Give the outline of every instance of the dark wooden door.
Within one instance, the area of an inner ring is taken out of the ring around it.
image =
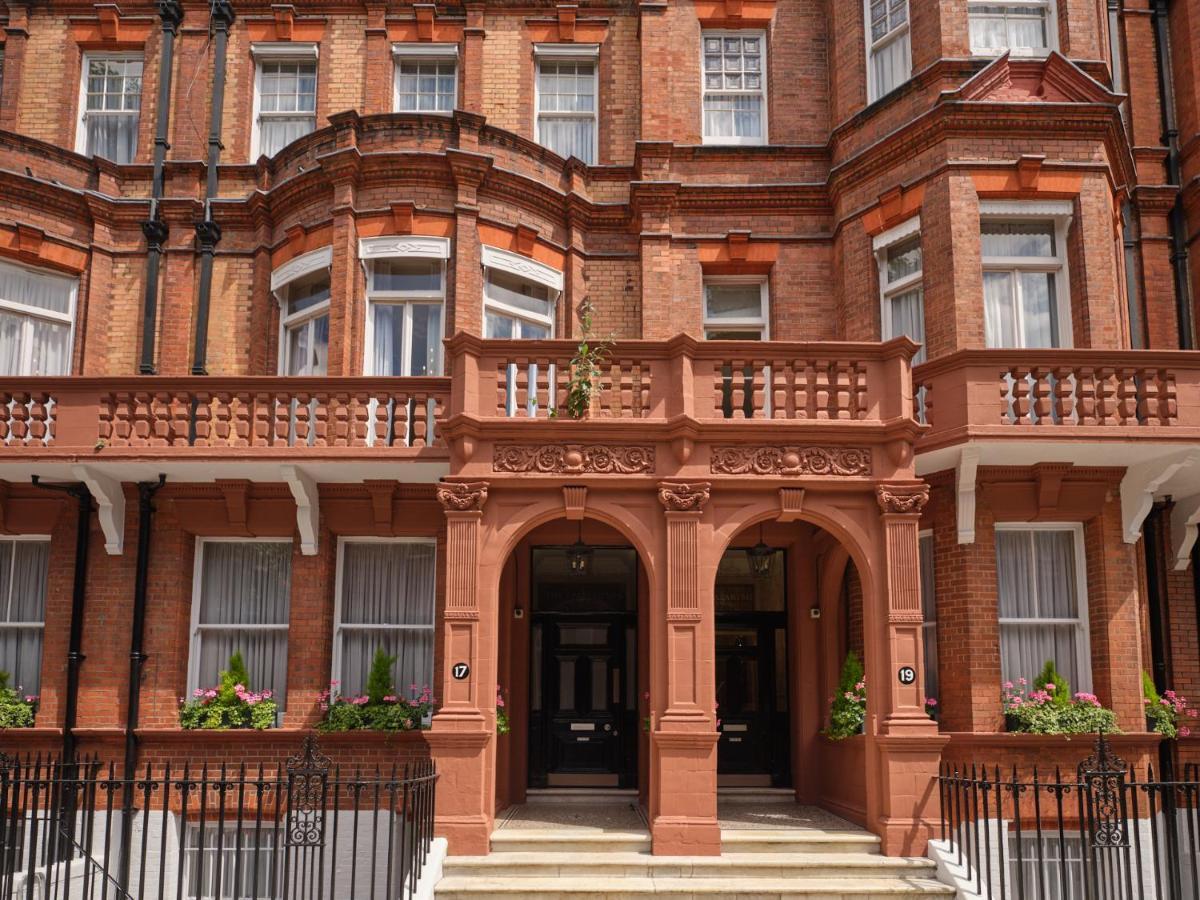
[[[716,669],[718,716],[721,722],[718,752],[718,773],[733,776],[759,776],[777,786],[786,784],[788,779],[788,727],[786,681],[786,628],[784,622],[764,621],[763,617],[745,617],[716,622]]]

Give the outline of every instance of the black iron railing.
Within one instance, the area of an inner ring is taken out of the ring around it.
[[[330,765],[310,735],[297,755],[276,766],[170,766],[127,779],[96,760],[66,765],[54,760],[0,758],[0,899],[13,900],[323,900],[343,897],[401,900],[415,893],[433,838],[434,793],[437,776],[430,760],[415,761],[368,773]]]
[[[1157,777],[1151,765],[1141,774],[1114,755],[1102,734],[1092,755],[1073,772],[1033,770],[1031,775],[984,766],[943,765],[940,777],[941,839],[932,844],[932,854],[943,864],[941,876],[954,879],[963,895],[1001,900],[1198,900],[1200,893],[1200,770],[1189,764],[1178,779]]]

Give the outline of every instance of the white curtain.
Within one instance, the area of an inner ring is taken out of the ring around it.
[[[1031,682],[1048,660],[1053,660],[1060,673],[1069,680],[1074,690],[1089,690],[1091,679],[1086,650],[1086,638],[1079,626],[1080,615],[1076,568],[1075,535],[1072,530],[998,530],[996,537],[1002,676],[1008,682],[1024,677]]]
[[[10,306],[0,310],[0,374],[15,375],[68,375],[70,364],[70,323],[60,318],[70,316],[75,280],[18,266],[0,263],[0,304],[11,304],[44,311],[49,318]]]
[[[919,555],[921,598],[924,623],[922,631],[925,669],[925,687],[926,697],[937,697],[938,683],[938,665],[936,632],[937,622],[934,568],[934,543],[932,534],[919,538]]]
[[[345,694],[356,694],[362,691],[376,651],[380,647],[397,659],[393,672],[395,686],[402,696],[408,697],[412,684],[419,689],[433,684],[433,631],[436,582],[436,551],[433,543],[413,542],[348,542],[343,547],[341,608],[339,625],[341,690]]]
[[[71,313],[71,296],[75,283],[74,279],[36,271],[19,266],[0,263],[0,301],[8,301],[64,315]]]
[[[1054,292],[1054,277],[1052,273],[1038,272],[1019,272],[1024,347],[1035,348],[1046,348],[1055,347],[1059,344]]]
[[[231,655],[240,650],[245,660],[253,690],[273,689],[282,710],[285,700],[287,665],[287,629],[289,614],[291,544],[279,542],[222,542],[205,542],[202,552],[201,595],[199,601],[199,646],[198,687],[216,685],[219,672],[226,669]]]
[[[260,118],[260,139],[259,154],[271,157],[294,141],[312,132],[315,127],[315,116],[304,115],[295,117],[265,116]]]
[[[983,275],[984,300],[985,304],[985,343],[988,348],[1013,348],[1019,346],[1017,340],[1016,315],[1012,273],[985,271]]]
[[[401,357],[404,340],[404,305],[375,302],[372,306],[373,312],[373,347],[372,374],[379,376],[394,376],[402,373],[402,361]]]
[[[872,63],[875,91],[874,99],[878,99],[909,79],[911,72],[909,34],[906,32],[889,43],[872,51]]]
[[[10,674],[9,686],[20,690],[22,694],[37,694],[39,690],[50,544],[46,541],[0,541],[0,670]]]
[[[595,122],[594,118],[579,118],[575,117],[563,118],[541,115],[539,119],[539,143],[565,158],[575,157],[588,164],[594,163],[594,142]]]
[[[711,137],[737,137],[756,138],[762,135],[761,113],[762,103],[762,95],[705,95],[704,100],[704,135]]]
[[[919,287],[896,295],[890,298],[890,308],[891,314],[890,333],[893,338],[904,334],[922,346],[912,360],[914,365],[924,362],[926,358],[923,301],[923,291]]]
[[[973,8],[970,13],[970,43],[973,51],[998,51],[1006,49],[1040,49],[1048,46],[1045,8],[1027,9],[986,6],[977,11]]]
[[[139,114],[135,112],[109,113],[89,112],[85,114],[87,139],[87,148],[90,155],[102,157],[119,164],[128,164],[132,162],[136,151],[138,134]]]
[[[408,373],[413,376],[441,375],[440,355],[442,332],[441,316],[443,307],[433,304],[414,304],[411,308],[412,328],[411,355]]]

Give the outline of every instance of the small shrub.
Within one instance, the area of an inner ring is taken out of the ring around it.
[[[865,677],[862,664],[858,656],[853,650],[847,654],[840,674],[838,692],[832,699],[829,728],[825,732],[830,739],[841,740],[862,732],[864,727],[866,715],[866,698]]]
[[[253,693],[249,686],[249,677],[241,652],[235,652],[230,658],[227,669],[220,673],[218,686],[210,688],[196,688],[191,699],[181,698],[180,724],[183,729],[219,730],[248,728],[263,730],[276,726],[278,708],[271,689]]]
[[[323,732],[341,732],[357,730],[369,730],[393,732],[426,728],[434,702],[429,686],[419,689],[415,684],[410,686],[410,697],[406,699],[399,696],[390,674],[397,658],[388,654],[381,648],[377,648],[363,694],[355,696],[343,696],[338,689],[338,682],[331,683],[330,688],[322,694],[321,705],[326,715],[317,728]]]
[[[23,695],[19,688],[13,688],[9,686],[11,675],[5,671],[0,671],[0,729],[30,727],[34,725],[38,702],[38,697],[33,695]]]
[[[1048,661],[1031,689],[1027,691],[1027,682],[1022,677],[1017,683],[1007,682],[1003,685],[1002,702],[1008,730],[1015,733],[1050,734],[1076,734],[1100,732],[1119,733],[1114,712],[1103,707],[1095,695],[1083,691],[1071,695],[1069,683],[1056,670],[1052,661]]]
[[[510,733],[510,722],[501,687],[497,684],[496,693],[496,731],[498,735],[504,735]]]
[[[1166,690],[1160,697],[1149,673],[1143,670],[1142,677],[1145,713],[1152,731],[1171,739],[1190,736],[1191,730],[1186,720],[1197,718],[1197,710],[1191,707],[1188,700],[1172,690]]]

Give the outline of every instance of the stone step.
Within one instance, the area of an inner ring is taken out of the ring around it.
[[[790,829],[722,829],[721,836],[723,853],[844,853],[879,854],[880,841],[877,836],[865,831],[845,831]]]
[[[491,839],[491,848],[494,853],[508,854],[518,852],[554,853],[552,852],[579,854],[587,853],[650,852],[652,840],[646,831],[606,831],[577,828],[557,829],[512,828],[495,831]]]
[[[781,900],[785,898],[810,898],[814,900],[888,900],[899,897],[953,897],[954,889],[929,878],[916,876],[897,878],[815,878],[799,880],[792,878],[709,878],[569,876],[527,878],[514,875],[498,875],[486,879],[460,876],[447,876],[436,886],[436,900],[474,900],[487,897],[507,897],[570,898],[576,900],[630,900],[651,895],[666,895],[679,899],[701,897],[735,897],[739,900]]]
[[[766,878],[875,878],[913,876],[933,877],[935,865],[928,859],[892,858],[866,853],[727,853],[719,857],[686,857],[654,856],[649,853],[611,852],[607,853],[523,851],[472,857],[448,857],[444,865],[445,876],[491,878],[498,874],[526,878],[580,877],[610,875],[615,877]]]

